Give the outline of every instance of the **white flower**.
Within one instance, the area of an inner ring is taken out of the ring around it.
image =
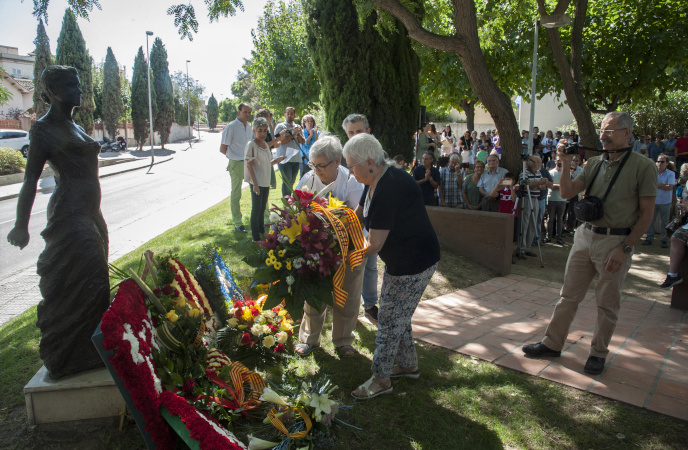
[[[313,393],[311,402],[310,406],[315,408],[314,418],[319,421],[322,416],[323,412],[329,415],[332,411],[331,406],[337,402],[329,399],[327,394],[321,394]]]
[[[270,310],[265,310],[267,311],[263,311],[263,315],[266,319],[270,321],[274,319],[276,315],[274,311]]]
[[[255,320],[255,323],[261,323],[265,322],[265,318],[264,315],[258,315]]]
[[[253,435],[249,435],[249,441],[248,450],[257,450],[270,449],[280,444],[279,442],[273,442],[264,440],[257,438],[256,439]]]
[[[271,330],[269,326],[267,325],[262,325],[261,327],[263,334],[270,334]]]
[[[262,340],[262,344],[264,347],[271,348],[275,345],[275,340],[273,336],[267,336]]]
[[[281,219],[280,215],[275,212],[272,212],[269,217],[269,222],[272,224],[278,223]]]
[[[297,269],[301,268],[303,264],[305,261],[305,259],[301,257],[295,259],[293,263],[294,268]]]
[[[287,403],[274,391],[270,387],[265,387],[263,393],[259,399],[260,401],[269,402],[285,406],[287,406]]]
[[[286,279],[287,284],[290,286],[294,284],[295,280],[295,278],[291,275],[289,275]]]
[[[289,336],[287,335],[289,334],[284,331],[280,331],[274,336],[277,338],[277,342],[283,344],[287,341]]]
[[[251,327],[250,331],[254,336],[258,336],[262,331],[262,326],[258,324],[256,324]]]
[[[233,317],[228,321],[228,325],[233,328],[236,328],[239,322],[237,318]]]

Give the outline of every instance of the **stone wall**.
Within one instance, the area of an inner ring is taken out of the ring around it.
[[[431,207],[426,207],[430,220],[443,247],[459,255],[470,259],[490,269],[503,276],[511,273],[511,258],[514,248],[513,239],[514,217],[509,214],[485,212],[442,207]]]

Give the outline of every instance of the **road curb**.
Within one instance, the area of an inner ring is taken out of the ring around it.
[[[147,162],[144,164],[138,165],[134,167],[123,168],[123,170],[114,171],[110,173],[99,174],[99,178],[103,178],[119,174],[133,171],[146,168],[151,166],[149,162]],[[0,201],[17,198],[19,194],[19,192],[15,193],[9,194],[8,195],[0,196]],[[156,162],[152,165],[157,165],[171,160],[175,157],[171,156]],[[56,186],[51,186],[49,187],[41,188],[37,188],[36,193],[54,189]],[[124,163],[119,165],[130,164],[128,163]]]

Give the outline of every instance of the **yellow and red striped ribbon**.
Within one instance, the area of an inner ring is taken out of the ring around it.
[[[300,414],[304,421],[307,429],[294,433],[290,434],[284,425],[279,417],[276,417],[277,410],[272,407],[267,414],[267,416],[270,421],[279,431],[287,436],[287,437],[297,439],[302,439],[306,437],[310,431],[312,427],[312,423],[307,413],[300,408],[291,408]]]
[[[361,264],[363,256],[367,247],[358,218],[353,210],[346,208],[324,208],[314,201],[311,205],[315,211],[323,213],[333,227],[339,241],[342,258],[342,263],[337,270],[333,278],[335,304],[344,307],[348,293],[342,289],[345,271],[345,263],[348,256],[350,267],[353,268]],[[333,212],[342,212],[346,215],[349,226],[347,229],[342,222]],[[349,236],[351,236],[351,242],[355,250],[349,253]]]

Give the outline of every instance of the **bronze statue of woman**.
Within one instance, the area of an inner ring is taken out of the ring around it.
[[[37,325],[41,330],[40,355],[52,379],[103,366],[91,337],[109,304],[108,249],[107,227],[100,210],[101,193],[98,175],[98,163],[99,145],[79,126],[72,121],[72,110],[80,105],[82,92],[77,70],[67,66],[48,66],[41,75],[45,89],[41,96],[50,106],[49,112],[32,126],[30,133],[30,146],[24,180],[18,199],[16,224],[8,235],[8,242],[23,249],[29,242],[28,225],[40,175],[46,162],[53,168],[56,187],[47,207],[47,226],[41,234],[45,241],[45,248],[38,258],[37,271],[40,277],[39,286],[43,299],[39,304]]]

